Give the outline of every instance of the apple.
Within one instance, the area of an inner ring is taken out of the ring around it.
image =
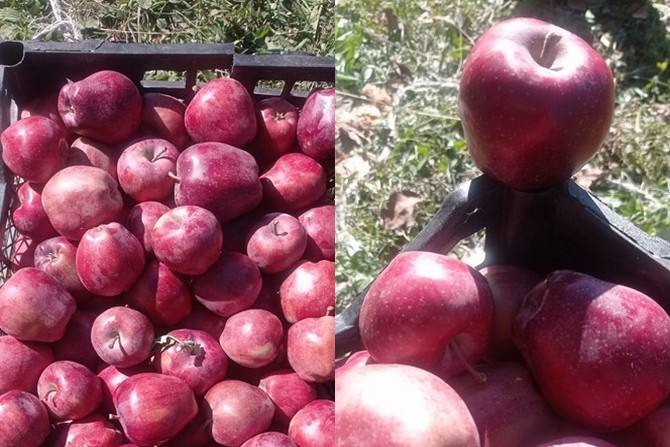
[[[19,390],[29,392],[35,394],[38,380],[40,375],[45,368],[55,360],[52,350],[49,344],[40,342],[21,341],[9,335],[2,335],[0,338],[0,358],[4,360],[0,364],[0,395],[12,390]]]
[[[75,82],[70,81],[61,88],[58,99],[58,111],[65,125],[75,133],[105,144],[118,144],[134,135],[139,128],[142,108],[142,100],[139,90],[132,80],[123,74],[112,70],[101,70]]]
[[[85,366],[69,360],[57,360],[45,368],[39,378],[37,386],[37,395],[45,404],[54,420],[63,421],[83,418],[94,412],[102,404],[102,384],[98,376]]]
[[[280,432],[273,431],[269,431],[257,435],[249,439],[242,444],[241,447],[298,447],[287,435]]]
[[[81,302],[90,297],[90,292],[85,288],[76,272],[76,254],[77,246],[73,242],[62,236],[57,236],[42,241],[37,244],[34,255],[34,266],[52,276],[64,287],[70,292],[77,302]]]
[[[0,426],[0,446],[7,447],[40,447],[51,431],[49,417],[46,409],[40,400],[33,394],[20,390],[11,390],[0,395],[0,418],[3,422]]]
[[[278,273],[287,269],[302,257],[307,243],[307,234],[303,226],[297,218],[287,213],[274,212],[262,216],[250,230],[247,240],[246,251],[247,255],[259,266],[260,270],[266,273]]]
[[[262,202],[263,190],[258,175],[258,164],[250,153],[228,144],[213,142],[205,142],[189,146],[182,152],[177,160],[176,175],[177,182],[174,188],[174,198],[176,205],[197,205],[212,211],[222,223],[231,220],[254,209]]]
[[[142,312],[123,306],[115,306],[102,312],[96,317],[91,330],[91,342],[100,359],[110,365],[121,367],[127,367],[140,364],[149,358],[154,343],[154,329],[150,320]]]
[[[239,446],[252,437],[267,430],[271,423],[274,412],[274,404],[267,394],[256,386],[237,380],[224,380],[212,386],[204,397],[204,405],[207,413],[211,414],[212,422],[211,430],[214,441],[222,445]]]
[[[47,216],[42,205],[41,196],[41,187],[31,182],[24,182],[18,189],[16,193],[19,203],[17,207],[12,211],[12,221],[17,231],[23,235],[29,237],[36,242],[58,235]]]
[[[113,178],[103,169],[90,166],[70,166],[59,171],[51,177],[42,190],[42,203],[50,221],[59,234],[71,240],[79,240],[87,230],[96,226],[113,221],[119,214],[123,207],[123,200],[117,184]]]
[[[299,119],[297,125],[297,140],[302,151],[307,155],[317,160],[334,162],[335,150],[335,111],[336,103],[335,88],[326,88],[324,89],[318,89],[311,92],[301,110]]]
[[[115,147],[106,145],[85,137],[79,137],[71,143],[66,162],[67,166],[81,165],[97,167],[107,171],[114,180],[118,182],[116,163],[118,159],[118,155]]]
[[[341,375],[335,383],[336,404],[335,408],[336,446],[340,447],[362,445],[373,447],[405,447],[411,445],[420,445],[424,447],[436,447],[457,446],[480,447],[480,441],[476,425],[467,407],[461,398],[447,383],[428,371],[408,365],[392,364],[375,364],[353,369]]]
[[[315,204],[324,194],[326,190],[326,179],[323,167],[316,161],[310,157],[301,153],[288,153],[278,158],[260,177],[263,193],[263,200],[268,209],[275,211],[291,212],[307,208]]]
[[[161,201],[173,195],[174,179],[169,175],[174,174],[179,151],[173,144],[167,140],[159,138],[146,138],[133,143],[124,149],[117,163],[117,175],[119,184],[125,193],[137,202],[150,201]]]
[[[129,289],[139,278],[143,271],[145,264],[144,250],[138,239],[122,225],[117,222],[112,222],[89,229],[83,235],[78,245],[75,258],[76,271],[83,285],[92,293],[104,296],[115,296]]]
[[[96,368],[100,361],[94,348],[91,341],[91,330],[98,313],[81,310],[77,310],[71,318],[64,334],[61,339],[51,344],[55,359],[60,360],[68,360],[76,362],[83,365],[92,370]]]
[[[273,371],[263,376],[260,380],[258,385],[271,399],[275,405],[275,411],[273,419],[279,426],[287,428],[290,421],[297,412],[310,402],[317,399],[318,395],[317,391],[316,384],[303,380],[300,376],[291,369],[286,368]]]
[[[229,358],[241,366],[249,368],[259,368],[267,365],[276,359],[284,340],[284,329],[282,323],[277,316],[266,310],[260,309],[248,309],[230,316],[227,320],[219,340],[221,346]]]
[[[53,440],[49,447],[87,447],[91,446],[102,447],[119,447],[124,440],[123,433],[111,421],[101,414],[95,413],[80,419],[66,423],[62,423],[55,426]]]
[[[170,209],[168,206],[163,203],[155,201],[145,201],[133,205],[129,211],[125,224],[126,228],[141,242],[144,248],[146,258],[151,259],[155,257],[151,240],[151,231],[157,219]]]
[[[101,381],[103,397],[101,409],[104,414],[114,414],[116,411],[113,401],[113,396],[119,385],[129,377],[136,374],[150,372],[155,372],[147,363],[142,363],[134,366],[122,368],[111,365],[107,365],[98,370],[97,375]]]
[[[599,438],[589,437],[574,437],[573,436],[560,438],[546,443],[538,444],[536,447],[617,447],[617,446],[609,442]]]
[[[67,290],[50,275],[34,267],[24,267],[8,278],[0,288],[0,330],[21,340],[28,341],[54,342],[63,337],[68,323],[76,309],[76,302]]]
[[[129,377],[118,386],[114,394],[114,401],[120,423],[127,438],[132,442],[141,446],[154,446],[167,441],[176,436],[197,415],[198,407],[191,388],[182,380],[173,376],[150,372],[136,374]]]
[[[177,329],[167,333],[163,338],[163,342],[154,358],[153,363],[157,372],[178,377],[190,386],[196,396],[202,396],[216,383],[224,379],[226,375],[228,364],[228,359],[219,342],[206,332],[193,329]]]
[[[523,267],[512,265],[490,265],[479,269],[480,273],[486,278],[490,287],[495,306],[494,325],[491,341],[484,356],[489,360],[520,360],[521,356],[512,339],[512,322],[526,294],[537,284],[541,281],[542,277]]]
[[[521,352],[544,396],[555,410],[574,422],[596,431],[616,431],[629,427],[646,416],[670,395],[670,317],[659,304],[643,293],[622,285],[613,284],[585,274],[567,270],[559,270],[551,273],[526,296],[513,322],[513,339]]]
[[[178,149],[185,147],[189,140],[189,136],[186,130],[184,122],[184,116],[186,108],[185,104],[176,97],[162,93],[154,92],[146,92],[142,96],[141,130],[158,137],[169,141]]]
[[[262,100],[256,104],[255,108],[256,112],[257,130],[256,138],[253,142],[253,153],[259,161],[266,162],[270,162],[275,160],[292,149],[296,138],[296,131],[299,118],[299,113],[295,106],[285,99],[280,97],[270,97]]]
[[[58,124],[48,118],[36,115],[16,121],[0,133],[0,142],[2,146],[2,159],[7,167],[11,172],[27,181],[38,183],[45,183],[51,176],[64,167],[68,144]]]
[[[303,380],[311,382],[324,382],[334,379],[335,359],[335,345],[334,316],[323,316],[316,318],[305,318],[291,325],[288,330],[287,337],[287,354],[289,363],[293,369]]]
[[[302,447],[333,447],[335,444],[335,402],[330,400],[318,399],[309,403],[297,412],[291,420],[288,429],[288,435],[296,444]]]
[[[217,261],[204,274],[193,277],[192,290],[195,297],[203,306],[221,317],[229,317],[237,313],[252,307],[258,297],[262,287],[262,279],[260,271],[255,263],[246,255],[234,252],[223,252]]]
[[[164,264],[156,260],[152,260],[147,263],[140,277],[124,294],[127,304],[145,314],[152,322],[162,325],[175,325],[190,314],[192,307],[192,295],[186,278],[176,274]]]
[[[460,81],[459,98],[459,110],[468,147],[476,166],[489,176],[515,189],[531,190],[552,186],[566,180],[577,171],[593,156],[608,134],[614,106],[614,85],[611,71],[606,61],[586,42],[579,37],[557,26],[533,18],[514,18],[496,24],[479,37],[466,59]]]
[[[335,206],[331,204],[316,206],[305,211],[297,217],[305,229],[307,234],[307,243],[304,255],[304,258],[312,261],[326,260],[335,261]]]
[[[282,282],[279,289],[279,297],[283,315],[289,323],[294,323],[300,320],[310,317],[314,318],[334,313],[335,303],[335,262],[325,260],[315,262],[304,261],[293,268]]]
[[[359,325],[363,344],[375,361],[381,363],[404,363],[425,368],[445,377],[463,372],[481,359],[489,342],[493,328],[494,304],[490,288],[485,278],[477,271],[460,260],[444,255],[428,252],[409,251],[398,254],[373,282],[366,295],[361,308]]]
[[[151,231],[151,242],[154,253],[157,259],[168,267],[176,272],[188,275],[201,275],[215,263],[220,255],[223,244],[223,234],[220,224],[214,214],[208,210],[199,206],[191,205],[185,205],[170,209],[157,219]]]
[[[229,144],[238,147],[242,147],[254,140],[257,130],[257,124],[254,105],[250,94],[240,82],[232,78],[219,78],[209,82],[197,92],[187,106],[184,116],[185,129],[195,142],[217,142]]]

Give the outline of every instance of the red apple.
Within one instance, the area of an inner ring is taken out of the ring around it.
[[[109,173],[114,180],[118,182],[116,164],[119,155],[115,152],[118,150],[114,147],[103,144],[85,137],[80,137],[71,143],[66,162],[67,166],[81,165],[97,167],[104,170]]]
[[[113,396],[119,385],[129,377],[136,374],[150,372],[155,372],[147,363],[124,368],[118,368],[112,365],[107,365],[98,371],[97,375],[101,381],[102,387],[103,399],[101,409],[105,414],[114,414],[116,411],[113,401]]]
[[[253,141],[257,131],[257,124],[253,101],[250,94],[240,82],[232,78],[220,78],[208,82],[204,87],[199,90],[187,106],[184,117],[185,125],[188,133],[195,142],[219,142],[241,147]]]
[[[95,373],[83,365],[69,360],[59,360],[50,364],[42,373],[39,378],[37,388],[38,397],[44,402],[54,420],[63,421],[83,418],[94,412],[102,404],[102,383]]]
[[[134,205],[129,211],[125,225],[127,229],[133,233],[142,244],[145,251],[145,255],[148,259],[155,257],[151,240],[151,231],[156,221],[161,216],[170,209],[167,205],[156,201],[146,201]]]
[[[83,365],[92,370],[96,368],[100,360],[91,342],[91,328],[98,313],[81,310],[77,310],[73,315],[69,322],[63,337],[59,340],[51,344],[55,358],[58,360],[68,360],[76,362]]]
[[[279,290],[279,297],[283,315],[289,323],[294,323],[300,320],[310,317],[314,318],[334,313],[335,303],[335,262],[323,260],[316,262],[302,262],[291,271],[281,284]]]
[[[19,390],[12,390],[0,395],[0,419],[2,423],[0,427],[0,446],[7,447],[40,447],[49,434],[51,429],[47,411],[43,404],[35,395]]]
[[[54,356],[52,350],[48,344],[40,342],[29,342],[21,341],[9,335],[2,335],[0,338],[0,358],[3,360],[0,363],[0,395],[12,390],[21,390],[35,394],[38,379],[43,370],[54,361]]]
[[[323,316],[318,318],[306,318],[295,323],[289,327],[287,335],[287,354],[289,363],[295,372],[304,380],[311,382],[323,382],[334,379],[335,359],[335,345],[334,316]]]
[[[526,296],[513,322],[513,338],[524,357],[543,394],[555,410],[575,422],[593,430],[606,431],[620,430],[630,426],[647,415],[670,395],[670,316],[651,298],[633,289],[604,281],[588,275],[566,270],[560,270],[551,273]]]
[[[149,133],[169,141],[178,149],[184,148],[189,140],[189,136],[186,130],[184,122],[184,116],[186,107],[182,101],[173,96],[156,92],[147,92],[142,95],[142,102],[141,129]]]
[[[0,288],[0,330],[21,340],[30,341],[54,342],[63,337],[68,323],[76,309],[76,303],[68,291],[50,275],[34,267],[24,267],[13,274]]]
[[[229,358],[241,366],[252,368],[258,368],[268,365],[276,359],[284,340],[284,329],[280,319],[270,312],[262,309],[248,309],[235,314],[229,317],[219,340],[221,346]]]
[[[55,122],[45,117],[36,115],[17,121],[0,133],[0,142],[2,146],[2,159],[9,170],[25,180],[37,183],[44,183],[54,174],[64,166],[68,145],[60,128]]]
[[[362,342],[376,362],[410,364],[438,372],[445,377],[462,372],[481,358],[489,342],[493,326],[494,304],[490,289],[483,275],[460,260],[435,252],[401,252],[375,280],[367,293],[360,312],[360,326]]]
[[[49,447],[119,447],[124,440],[123,433],[107,418],[101,414],[95,413],[84,418],[69,422],[56,425],[53,440]]]
[[[326,190],[326,179],[323,167],[313,159],[301,153],[289,153],[278,158],[272,166],[260,176],[263,192],[263,201],[270,210],[287,212],[305,209],[315,204],[324,194]]]
[[[31,182],[25,182],[17,189],[16,196],[19,202],[17,207],[12,210],[12,221],[17,231],[23,235],[29,237],[36,242],[58,235],[50,221],[42,205],[41,196],[41,187]]]
[[[122,225],[116,222],[108,223],[86,230],[77,248],[75,261],[77,274],[87,290],[98,295],[107,296],[115,296],[129,289],[139,278],[145,266],[144,249],[136,237]]]
[[[157,259],[168,267],[176,272],[188,275],[201,275],[214,264],[220,255],[223,242],[223,234],[220,224],[213,213],[202,207],[191,205],[187,205],[174,208],[166,212],[157,219],[151,231],[151,241],[154,253]]]
[[[468,56],[461,76],[459,94],[459,109],[469,150],[476,165],[486,174],[516,189],[529,190],[551,186],[567,179],[584,165],[594,154],[607,136],[614,108],[614,87],[612,73],[606,61],[586,42],[579,37],[561,28],[536,19],[526,18],[514,18],[495,25],[479,37]]]
[[[266,392],[275,405],[274,421],[281,427],[288,427],[289,422],[297,412],[310,402],[317,399],[317,389],[315,384],[304,380],[296,373],[290,369],[281,369],[269,373],[262,377],[259,382],[259,388]]]
[[[120,423],[127,438],[132,442],[141,446],[152,446],[163,443],[177,435],[197,415],[198,407],[191,388],[179,378],[173,376],[156,373],[141,373],[129,377],[118,386],[114,394],[114,401]]]
[[[228,361],[226,354],[216,339],[206,332],[192,329],[179,329],[168,332],[163,338],[164,342],[155,356],[153,363],[157,372],[178,377],[190,386],[196,396],[204,395],[214,384],[224,379],[227,371]]]
[[[58,111],[65,125],[74,132],[78,134],[106,144],[115,144],[120,143],[134,135],[139,128],[141,117],[142,99],[138,89],[131,79],[121,73],[110,70],[103,70],[94,73],[81,80],[75,82],[69,81],[60,91],[58,101]]]
[[[79,240],[87,230],[101,224],[110,222],[118,216],[124,206],[121,194],[115,181],[105,170],[96,167],[86,166],[71,166],[63,169],[55,174],[45,185],[42,192],[42,200],[43,206],[54,228],[62,235],[72,240]]]
[[[124,149],[117,163],[117,173],[119,184],[123,191],[136,201],[140,202],[153,200],[158,201],[164,200],[173,195],[174,179],[170,176],[174,174],[179,152],[175,146],[167,140],[158,138],[146,138],[133,143]]]
[[[286,213],[275,212],[264,215],[257,221],[248,234],[246,249],[247,254],[259,267],[264,273],[278,273],[287,269],[302,257],[307,243],[307,235],[305,229],[296,217]]]
[[[61,285],[67,289],[78,302],[85,300],[90,296],[90,292],[85,288],[78,276],[76,270],[76,254],[77,246],[62,235],[44,240],[36,246],[34,256],[34,266],[55,278]]]
[[[176,171],[177,182],[174,188],[174,197],[176,205],[197,205],[212,211],[222,223],[242,215],[256,208],[262,200],[263,190],[258,177],[258,165],[250,153],[227,144],[212,142],[191,145],[183,151],[177,160]]]
[[[275,160],[280,156],[290,151],[296,139],[296,131],[299,115],[295,106],[283,98],[277,97],[273,97],[262,100],[255,105],[258,128],[256,138],[253,143],[253,152],[257,159],[266,162]]]
[[[203,405],[212,418],[212,437],[219,444],[224,445],[239,446],[252,437],[265,431],[270,425],[274,411],[274,404],[264,391],[257,387],[238,380],[225,380],[212,386],[205,396]]]
[[[326,260],[335,261],[335,205],[323,205],[311,208],[299,215],[299,220],[305,229],[307,234],[307,244],[304,255],[305,258],[312,261]]]
[[[464,402],[456,392],[440,378],[424,370],[407,365],[389,364],[375,364],[353,369],[339,377],[335,384],[337,400],[335,411],[337,446],[404,447],[415,444],[424,447],[442,447],[447,446],[480,447],[480,441],[476,425]]]
[[[110,365],[121,367],[127,367],[137,365],[148,359],[151,353],[154,340],[154,331],[153,326],[149,319],[139,311],[124,306],[115,306],[100,313],[93,323],[91,334],[91,341],[100,359]]]
[[[295,414],[291,420],[288,429],[288,435],[296,444],[302,447],[334,447],[335,443],[335,402],[330,400],[318,399],[309,403]]]
[[[325,89],[318,89],[311,92],[300,112],[300,117],[297,124],[297,140],[302,151],[307,155],[317,160],[334,162],[335,150],[335,109],[336,103],[335,88],[327,88]]]
[[[260,271],[254,262],[247,256],[240,253],[230,252],[224,252],[211,268],[201,275],[194,277],[192,285],[193,294],[197,300],[209,310],[223,317],[228,317],[244,310],[251,308],[259,295],[262,287],[262,279]]]
[[[298,447],[287,435],[280,432],[269,431],[257,435],[249,439],[240,446],[242,447]]]

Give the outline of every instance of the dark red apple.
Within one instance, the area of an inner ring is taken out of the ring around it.
[[[224,252],[211,268],[203,274],[193,278],[192,289],[195,298],[209,310],[223,317],[228,317],[244,310],[251,308],[256,300],[262,288],[262,279],[260,271],[255,263],[246,255],[234,252]]]
[[[642,293],[628,287],[607,282],[585,274],[566,270],[560,270],[551,273],[526,296],[513,322],[513,338],[544,395],[555,410],[575,422],[593,430],[606,431],[622,430],[645,417],[670,395],[670,317],[658,303]]]
[[[91,334],[91,342],[101,360],[110,365],[121,367],[127,367],[140,364],[149,358],[154,343],[154,329],[152,323],[143,313],[127,307],[115,306],[100,313],[93,323]]]
[[[47,366],[39,377],[37,388],[37,395],[45,404],[54,420],[61,421],[80,419],[94,412],[102,404],[102,383],[95,373],[83,365],[69,360],[58,360]]]
[[[271,423],[274,412],[274,404],[264,391],[257,387],[238,380],[224,380],[211,387],[204,398],[204,404],[207,412],[211,414],[212,422],[211,430],[213,439],[219,444],[224,445],[239,446],[252,437],[267,430]]]
[[[201,275],[214,264],[220,255],[223,244],[223,234],[220,224],[213,213],[206,209],[195,205],[187,205],[174,208],[166,212],[157,219],[151,231],[151,242],[156,258],[168,267],[176,272],[188,275]]]
[[[79,240],[87,230],[96,226],[113,221],[119,214],[123,207],[123,200],[117,184],[114,180],[105,170],[90,166],[70,166],[59,171],[47,182],[42,191],[42,203],[49,219],[56,230],[62,235],[72,240]]]
[[[136,374],[150,372],[156,372],[147,363],[144,363],[133,366],[124,368],[119,368],[108,364],[98,371],[97,375],[100,379],[102,384],[103,399],[101,409],[104,414],[115,414],[116,412],[113,401],[113,396],[118,386],[129,377]]]
[[[67,289],[78,302],[85,300],[90,296],[90,292],[85,288],[78,276],[76,270],[76,253],[77,247],[73,242],[62,236],[57,236],[45,240],[41,242],[36,246],[34,256],[34,266],[39,269],[44,271],[53,277],[63,286]]]
[[[74,132],[78,134],[106,144],[115,144],[120,143],[134,135],[138,129],[141,121],[142,99],[138,89],[134,82],[122,73],[110,70],[103,70],[94,73],[81,80],[74,82],[70,81],[60,89],[58,101],[58,111],[65,125]]]
[[[66,162],[67,166],[81,165],[97,167],[102,169],[109,173],[114,180],[118,182],[116,164],[119,155],[115,147],[103,144],[85,137],[80,137],[71,143]]]
[[[275,211],[291,212],[307,208],[315,204],[324,194],[326,190],[326,179],[323,167],[309,156],[299,153],[289,153],[278,158],[272,166],[260,176],[263,192],[263,200],[268,209]]]
[[[281,284],[279,290],[279,297],[283,315],[290,324],[306,318],[316,318],[321,316],[334,314],[335,302],[335,262],[326,260],[315,262],[305,261],[296,266],[288,275]]]
[[[290,421],[297,412],[310,402],[318,398],[317,388],[315,384],[304,380],[296,373],[290,369],[280,369],[267,374],[260,379],[258,387],[267,393],[275,405],[274,421],[281,427],[287,428]]]
[[[191,145],[183,151],[177,160],[176,171],[177,182],[174,188],[174,197],[176,205],[197,205],[212,211],[221,222],[229,221],[254,209],[260,204],[263,194],[263,189],[258,177],[258,165],[251,154],[228,144],[212,142]]]
[[[35,394],[38,379],[43,370],[51,363],[55,360],[52,350],[49,344],[38,342],[29,342],[21,341],[9,335],[2,335],[0,338],[0,358],[3,360],[0,363],[0,395],[12,390],[20,390],[29,392]]]
[[[76,362],[83,365],[92,370],[95,370],[100,360],[91,342],[91,330],[98,313],[81,310],[77,310],[73,315],[69,322],[63,337],[59,340],[51,344],[55,358],[58,360],[68,360]]]
[[[493,328],[494,304],[490,289],[483,275],[460,260],[434,252],[401,252],[375,280],[369,290],[362,305],[360,316],[361,340],[376,362],[410,364],[438,372],[445,377],[462,372],[481,358],[489,342]]]
[[[31,238],[36,242],[55,236],[58,234],[49,220],[47,215],[42,205],[41,196],[41,190],[42,188],[31,182],[25,182],[17,189],[16,196],[19,202],[17,207],[12,210],[12,221],[17,231],[23,235]]]
[[[307,155],[317,160],[334,162],[335,150],[335,109],[336,103],[335,88],[327,88],[325,89],[318,89],[311,92],[300,112],[300,117],[297,124],[297,140],[302,151]]]
[[[169,141],[178,149],[185,147],[189,140],[189,136],[186,130],[184,122],[184,116],[186,108],[185,104],[180,100],[173,96],[156,92],[147,92],[142,95],[142,101],[141,130]]]
[[[318,318],[306,318],[295,323],[289,327],[287,335],[287,354],[289,363],[293,369],[303,380],[311,382],[323,382],[334,379],[335,359],[335,343],[334,316],[323,316]]]
[[[255,105],[256,113],[256,117],[258,128],[257,134],[252,146],[254,155],[260,160],[264,162],[270,162],[278,158],[291,150],[296,139],[296,131],[299,118],[298,111],[295,106],[285,99],[279,97],[265,98]]]
[[[120,429],[107,418],[101,414],[95,413],[86,417],[66,423],[62,423],[55,426],[53,440],[49,447],[119,447],[124,440],[124,436]]]
[[[51,431],[49,417],[46,409],[40,400],[34,395],[25,391],[17,390],[11,390],[0,395],[0,429],[0,446],[7,447],[40,447]]]
[[[284,340],[284,328],[279,318],[270,312],[262,309],[248,309],[235,314],[228,318],[219,340],[221,346],[229,358],[240,365],[249,368],[258,368],[268,365],[276,359]]]
[[[274,212],[262,216],[250,230],[247,240],[246,253],[259,267],[264,273],[278,273],[287,269],[302,257],[307,243],[307,234],[303,226],[297,218],[287,213]]]
[[[257,130],[257,123],[253,101],[250,94],[240,82],[232,78],[220,78],[208,82],[204,87],[199,90],[187,106],[184,117],[185,126],[188,133],[195,142],[217,142],[229,144],[238,147],[242,147],[254,140]]]
[[[155,257],[151,240],[151,231],[156,221],[161,216],[170,209],[167,205],[156,201],[146,201],[134,205],[129,211],[125,224],[126,228],[133,233],[142,244],[144,248],[147,259]]]
[[[150,201],[162,201],[173,195],[173,191],[175,180],[170,176],[174,174],[179,151],[173,144],[165,139],[155,138],[146,138],[133,143],[124,149],[117,163],[117,173],[119,185],[125,193],[137,202]]]
[[[335,261],[335,205],[323,205],[311,208],[299,215],[299,220],[307,232],[307,244],[304,255],[305,258],[312,261],[326,260]]]
[[[54,342],[63,337],[68,323],[76,309],[76,302],[67,290],[50,275],[34,267],[24,267],[13,274],[0,288],[0,330],[21,340],[30,341]]]
[[[608,134],[614,106],[614,87],[612,73],[606,61],[586,42],[579,37],[557,26],[533,18],[514,18],[496,24],[477,39],[464,65],[460,81],[459,98],[459,110],[469,150],[476,165],[486,174],[516,189],[531,190],[550,186],[568,179],[593,156]]]
[[[425,447],[459,446],[468,447],[481,447],[478,432],[472,416],[460,396],[440,378],[424,370],[412,366],[395,364],[374,364],[351,370],[339,377],[335,384],[337,403],[335,409],[335,420],[338,446],[403,447],[414,445]]]
[[[302,447],[335,447],[335,402],[330,400],[318,399],[309,403],[295,414],[291,420],[288,429],[288,435],[296,444]]]
[[[268,431],[257,435],[249,439],[240,446],[242,447],[298,447],[287,435],[280,432]]]
[[[138,239],[122,225],[116,222],[96,226],[86,231],[82,237],[77,248],[75,260],[77,274],[85,288],[95,294],[105,296],[115,296],[127,290],[138,280],[144,269],[145,263],[144,249]]]
[[[17,121],[0,133],[0,142],[2,146],[2,159],[9,170],[25,180],[37,183],[45,183],[51,176],[64,167],[68,145],[61,129],[56,123],[48,118],[36,115]]]
[[[216,383],[224,379],[226,375],[228,364],[228,359],[219,342],[206,332],[193,329],[179,329],[168,332],[162,339],[164,340],[154,358],[153,363],[157,372],[178,377],[190,386],[196,396],[202,396]]]
[[[178,434],[197,415],[198,407],[191,388],[179,378],[168,375],[156,373],[140,373],[129,377],[118,386],[114,394],[114,401],[120,423],[127,438],[132,442],[141,446],[152,446],[160,444],[169,440]]]

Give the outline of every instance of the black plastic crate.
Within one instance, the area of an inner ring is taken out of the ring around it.
[[[658,302],[666,311],[670,312],[670,243],[645,233],[608,207],[595,196],[570,180],[556,187],[539,192],[519,192],[483,176],[461,185],[449,194],[441,208],[414,240],[404,247],[403,251],[418,250],[446,254],[463,239],[481,230],[485,232],[485,259],[482,265],[501,264],[516,264],[543,275],[560,268],[576,270],[612,282],[629,286],[645,293]],[[357,320],[367,287],[348,307],[336,316],[336,352],[337,358],[362,349]]]
[[[334,86],[335,72],[333,57],[321,57],[300,53],[256,55],[236,54],[232,44],[154,44],[120,43],[98,40],[69,43],[26,41],[0,41],[0,132],[17,120],[18,106],[32,98],[57,91],[68,79],[77,80],[103,69],[115,70],[125,74],[137,84],[141,92],[162,92],[189,101],[195,93],[203,72],[215,70],[238,80],[245,86],[256,100],[271,96],[281,96],[298,107],[302,106],[313,85]],[[0,285],[11,273],[10,262],[18,245],[24,243],[13,227],[9,211],[16,184],[14,177],[0,161],[0,229],[3,245],[0,254]],[[160,70],[176,74],[177,81],[152,81],[152,73]]]

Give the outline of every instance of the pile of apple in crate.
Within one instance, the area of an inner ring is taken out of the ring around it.
[[[337,446],[508,447],[573,446],[670,447],[670,316],[654,299],[634,289],[569,269],[554,270],[542,276],[518,265],[489,265],[479,271],[446,254],[405,251],[398,255],[372,283],[362,304],[358,322],[363,349],[350,355],[336,371]],[[469,148],[477,165],[487,175],[518,191],[533,191],[565,182],[593,155],[606,137],[613,111],[614,89],[611,72],[605,61],[582,39],[560,28],[534,19],[516,18],[495,25],[477,40],[463,68],[459,94],[459,107]]]
[[[238,80],[226,77],[203,84],[188,104],[163,93],[145,92],[120,72],[105,70],[72,80],[52,95],[20,104],[20,118],[1,133],[3,162],[20,180],[11,215],[15,230],[30,241],[0,290],[0,372],[0,447],[62,446],[320,446],[332,443],[334,426],[332,381],[334,374],[334,206],[328,179],[334,155],[334,88],[315,88],[300,109],[279,96],[256,101]]]

